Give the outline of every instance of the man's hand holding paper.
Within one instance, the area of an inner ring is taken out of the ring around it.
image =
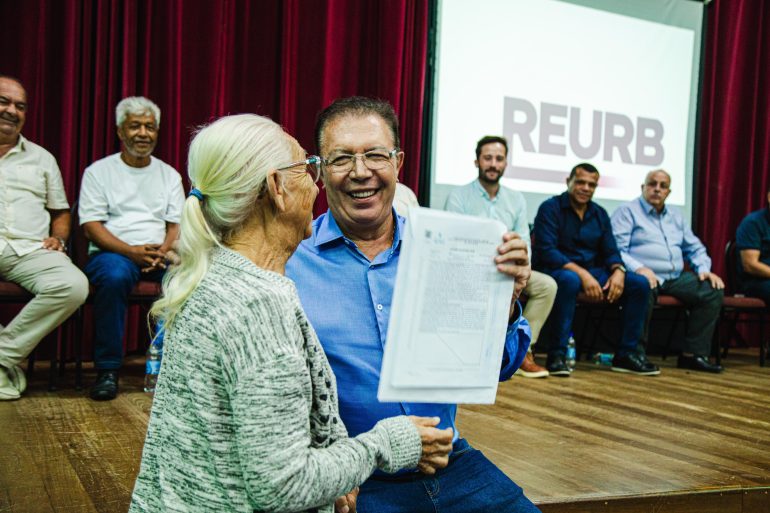
[[[497,249],[499,255],[495,257],[495,262],[499,271],[514,278],[515,282],[511,304],[509,317],[513,317],[517,301],[522,291],[527,285],[531,273],[531,269],[527,245],[525,241],[515,232],[506,232],[503,236],[503,242]]]

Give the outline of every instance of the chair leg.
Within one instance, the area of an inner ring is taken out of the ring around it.
[[[667,358],[673,337],[675,331],[680,319],[682,310],[680,308],[676,308],[675,312],[675,316],[672,321],[663,351],[662,356],[663,361]]]
[[[579,337],[576,341],[576,360],[579,361],[583,353],[590,354],[594,348],[598,329],[597,326],[601,324],[601,318],[603,315],[603,309],[600,313],[599,322],[595,319],[593,313],[596,307],[592,305],[588,305],[584,307],[586,311],[585,318]],[[593,333],[590,339],[590,344],[588,340],[589,324],[593,329]]]
[[[765,358],[767,354],[767,347],[768,343],[762,338],[762,333],[764,332],[765,324],[765,314],[760,312],[759,317],[759,366],[764,368],[765,364]]]
[[[585,347],[586,335],[588,331],[589,324],[591,321],[591,314],[592,310],[590,307],[586,307],[585,317],[583,325],[577,340],[576,341],[576,359],[579,359],[579,355],[583,352]],[[574,324],[574,317],[573,322]]]
[[[74,352],[75,350],[75,386],[76,390],[82,390],[83,386],[82,381],[82,341],[84,318],[84,308],[82,305],[77,311],[75,321],[76,322],[75,329]]]
[[[36,348],[29,354],[28,358],[27,367],[27,376],[31,378],[34,372],[34,367],[35,365],[37,348]]]
[[[601,335],[603,339],[605,338],[601,328],[604,322],[608,308],[603,305],[600,308],[600,313],[598,318],[594,324],[594,334],[591,338],[590,346],[588,348],[587,354],[591,355],[595,351],[597,338]]]
[[[738,311],[732,311],[730,316],[730,320],[728,324],[728,332],[727,343],[723,346],[722,358],[727,358],[729,348],[734,335],[738,334],[737,333]]]
[[[48,391],[54,391],[58,389],[58,367],[59,363],[58,356],[60,352],[61,342],[61,328],[57,328],[57,332],[55,336],[55,346],[51,357],[50,364],[48,386]]]
[[[721,352],[721,344],[720,335],[721,321],[723,313],[720,308],[720,314],[715,325],[714,330],[712,336],[712,353],[715,357],[715,361],[717,365],[721,365],[721,359],[722,361]]]

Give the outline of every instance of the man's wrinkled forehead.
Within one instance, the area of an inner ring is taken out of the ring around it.
[[[127,113],[123,125],[129,125],[132,123],[146,124],[150,124],[157,126],[157,122],[153,113],[149,111],[142,113]]]
[[[329,120],[323,128],[321,135],[322,153],[359,151],[356,149],[363,146],[363,152],[375,149],[392,149],[394,145],[394,137],[386,121],[377,113],[367,112],[363,113],[344,113]]]

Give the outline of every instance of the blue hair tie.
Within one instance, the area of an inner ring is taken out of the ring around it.
[[[194,187],[188,192],[188,197],[192,196],[196,197],[199,201],[203,201],[204,200],[204,196],[202,192],[198,189]]]

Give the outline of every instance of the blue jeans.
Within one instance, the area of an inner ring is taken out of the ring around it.
[[[575,272],[563,269],[548,272],[556,280],[558,289],[553,307],[541,338],[547,342],[549,355],[565,354],[572,329],[577,296],[582,289],[581,280]],[[651,293],[648,280],[643,276],[633,273],[626,273],[623,293],[618,303],[623,307],[623,332],[616,354],[622,356],[635,352],[644,328],[649,298]],[[602,287],[610,276],[605,268],[593,268],[588,270]]]
[[[93,307],[94,311],[94,356],[95,368],[99,370],[116,370],[121,367],[123,355],[123,343],[128,295],[139,280],[161,281],[164,271],[158,271],[142,274],[139,266],[123,255],[104,251],[92,254],[85,268],[86,275],[95,288]]]
[[[421,473],[375,476],[371,477],[361,485],[356,509],[360,513],[477,513],[487,512],[506,513],[538,513],[539,509],[525,497],[521,488],[512,481],[479,451],[473,448],[463,439],[459,439],[455,444],[447,467],[430,476]]]

